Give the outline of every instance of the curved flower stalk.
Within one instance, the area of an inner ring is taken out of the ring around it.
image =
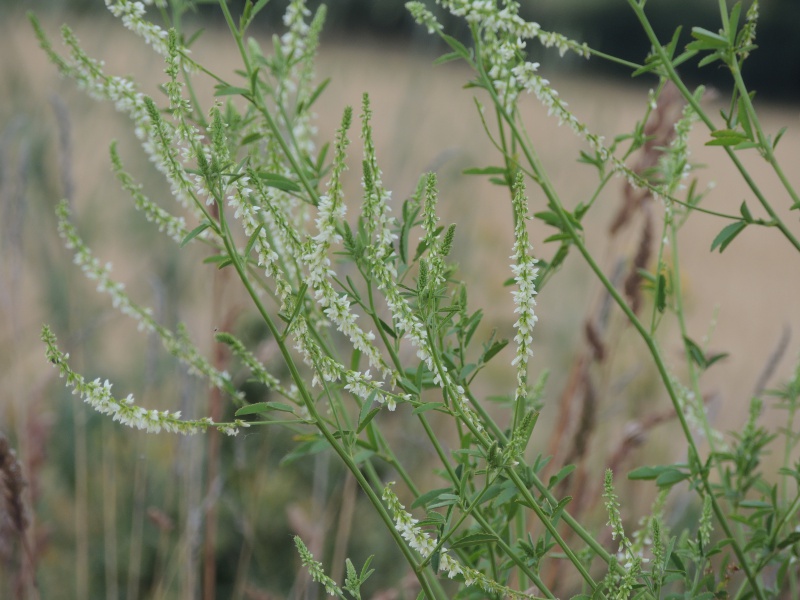
[[[165,234],[178,244],[182,243],[189,233],[184,218],[173,215],[156,204],[142,192],[142,186],[136,183],[131,175],[125,171],[118,153],[116,143],[112,143],[110,150],[111,160],[114,171],[123,189],[129,192],[133,199],[135,208],[142,212],[148,222],[155,224],[160,232]]]
[[[172,196],[200,221],[206,217],[196,199],[194,185],[183,168],[183,162],[192,155],[192,145],[200,141],[197,132],[174,126],[163,120],[151,98],[137,90],[135,83],[128,78],[106,75],[103,70],[103,63],[90,58],[83,50],[73,32],[66,26],[62,27],[62,38],[70,50],[72,61],[68,62],[54,51],[35,18],[31,18],[40,45],[58,67],[61,74],[72,79],[94,99],[111,101],[119,112],[127,114],[133,123],[135,133],[152,163],[167,178]]]
[[[116,399],[111,393],[112,385],[107,379],[103,383],[99,378],[89,382],[81,375],[72,370],[68,363],[69,355],[60,351],[57,346],[57,339],[46,324],[42,330],[41,338],[46,345],[46,354],[48,359],[59,371],[60,377],[66,377],[68,386],[73,387],[73,393],[79,395],[83,401],[90,405],[98,412],[112,416],[113,420],[130,427],[152,433],[167,432],[188,435],[204,431],[212,426],[229,435],[236,435],[241,427],[250,427],[248,423],[238,420],[231,423],[216,423],[209,417],[198,420],[182,420],[180,411],[175,412],[148,410],[135,405],[134,398],[130,393],[125,399]]]
[[[190,341],[185,331],[181,331],[176,335],[155,321],[150,308],[142,307],[133,302],[124,290],[124,285],[111,279],[110,274],[111,264],[103,266],[82,240],[70,219],[70,211],[66,201],[62,201],[57,208],[59,233],[64,240],[66,247],[74,251],[74,261],[81,269],[87,278],[97,282],[97,290],[107,294],[112,298],[113,307],[123,314],[135,320],[140,331],[157,334],[167,350],[189,368],[189,372],[207,379],[211,385],[227,393],[238,401],[243,402],[243,395],[233,385],[229,374],[216,369],[204,358]]]
[[[250,370],[252,377],[267,388],[273,390],[282,396],[298,405],[302,403],[295,390],[286,389],[281,383],[279,379],[269,372],[262,362],[258,360],[254,354],[248,350],[240,340],[231,334],[226,332],[219,332],[215,337],[217,341],[227,344],[233,352]]]

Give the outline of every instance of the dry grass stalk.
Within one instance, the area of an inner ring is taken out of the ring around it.
[[[623,429],[622,436],[611,456],[607,466],[615,473],[618,473],[623,462],[629,457],[632,450],[642,445],[646,440],[650,431],[658,425],[677,417],[674,409],[671,407],[658,412],[651,413],[638,420],[626,423]]]
[[[565,464],[576,463],[577,467],[570,486],[574,499],[571,508],[571,512],[580,514],[583,504],[581,491],[584,486],[587,471],[586,466],[587,455],[591,438],[596,429],[597,421],[597,409],[598,401],[595,388],[588,373],[584,383],[584,392],[582,400],[581,418],[578,426],[573,436],[573,442],[565,460]],[[562,484],[560,494],[566,493],[567,488],[566,479]]]
[[[632,311],[636,314],[638,314],[642,304],[642,299],[641,286],[642,278],[641,271],[647,268],[652,252],[653,232],[653,219],[650,210],[644,210],[644,222],[640,240],[637,250],[624,285],[624,292]]]
[[[597,326],[593,320],[587,319],[585,322],[584,330],[585,338],[591,349],[594,360],[600,363],[606,358],[606,347]]]
[[[39,598],[35,579],[33,554],[27,541],[26,532],[29,522],[23,499],[23,491],[26,484],[22,474],[22,468],[15,451],[10,445],[5,435],[0,432],[0,488],[2,488],[2,500],[0,504],[0,556],[6,564],[11,564],[13,556],[13,550],[10,543],[15,537],[19,539],[24,554],[27,560],[27,564],[23,561],[19,569],[14,588],[16,598],[23,598],[27,597]],[[30,581],[30,593],[26,594],[26,581]]]
[[[16,452],[11,448],[7,438],[0,432],[0,476],[2,480],[2,529],[10,531],[20,536],[24,535],[29,523],[22,498],[25,482],[23,478],[21,466],[16,456]],[[7,539],[4,535],[2,539]]]
[[[788,347],[791,336],[791,328],[786,324],[782,330],[781,335],[779,339],[761,371],[754,387],[753,396],[758,398],[764,392],[780,361],[783,357]]]
[[[574,400],[580,390],[587,375],[587,371],[590,360],[584,353],[580,353],[574,360],[565,386],[558,401],[559,415],[550,438],[548,454],[554,458],[558,455],[571,423],[575,422],[574,414],[575,410]],[[552,459],[548,466],[552,468],[556,461]]]

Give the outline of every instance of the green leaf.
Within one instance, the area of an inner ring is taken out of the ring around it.
[[[239,409],[235,413],[236,417],[247,415],[265,412],[269,410],[267,406],[267,402],[260,402],[245,406]]]
[[[216,254],[203,259],[203,264],[212,264],[216,263],[219,264],[227,261],[228,265],[230,263],[230,259],[227,254]]]
[[[710,250],[713,252],[718,247],[721,254],[725,249],[741,231],[745,229],[747,223],[738,220],[737,222],[730,224],[723,228],[721,232],[717,235],[713,241]]]
[[[507,175],[507,169],[503,167],[490,166],[483,168],[468,168],[462,171],[463,174],[468,175]]]
[[[471,57],[469,50],[460,42],[456,39],[446,34],[441,33],[441,36],[444,41],[460,56],[469,62]]]
[[[730,353],[722,352],[723,353],[718,353],[710,355],[706,357],[706,368],[708,368],[715,363],[728,357]]]
[[[709,55],[705,57],[698,62],[698,67],[701,68],[718,60],[722,60],[722,56],[718,52]],[[690,44],[686,47],[688,48],[694,44]]]
[[[729,42],[727,38],[717,33],[715,33],[700,27],[693,27],[690,35],[698,41],[687,44],[687,48],[702,50],[705,49],[723,49],[729,47]],[[699,43],[700,45],[695,45]]]
[[[240,142],[240,146],[245,146],[258,140],[264,137],[264,134],[261,132],[256,132],[248,135],[243,138]]]
[[[315,103],[318,98],[327,87],[332,79],[329,77],[322,81],[312,93],[308,99],[302,106],[302,110],[307,110]],[[300,112],[301,108],[299,106],[297,112]]]
[[[433,62],[434,65],[444,64],[445,63],[460,59],[461,55],[456,52],[450,52],[436,58]]]
[[[706,142],[705,146],[735,146],[742,143],[752,141],[744,132],[727,129],[712,131],[711,134],[713,140]]]
[[[260,402],[245,406],[236,411],[235,416],[240,416],[259,413],[263,413],[272,410],[291,413],[294,413],[294,407],[280,402]]]
[[[431,511],[427,513],[427,517],[416,524],[421,527],[428,526],[439,526],[444,525],[446,521],[445,517],[441,514],[435,511]]]
[[[780,550],[800,542],[800,532],[792,532],[785,538],[780,541],[777,546]]]
[[[660,487],[670,487],[689,478],[689,474],[675,469],[667,469],[656,478],[656,484]]]
[[[486,350],[481,358],[481,362],[486,363],[488,362],[504,348],[509,344],[508,340],[504,339],[505,340],[496,341]]]
[[[768,509],[773,508],[771,504],[767,502],[755,500],[744,500],[739,502],[738,506],[742,508],[761,509]]]
[[[656,308],[660,313],[664,313],[666,306],[666,299],[667,295],[666,291],[667,287],[665,274],[659,272],[656,289],[655,298]]]
[[[397,339],[397,335],[396,333],[391,326],[382,319],[379,318],[379,322],[381,326],[382,329],[390,336],[394,339]]]
[[[784,134],[788,129],[789,128],[785,126],[781,128],[776,136],[772,146],[773,150],[777,147],[778,143]]]
[[[551,489],[564,479],[575,470],[576,466],[572,463],[561,468],[559,472],[555,475],[550,477],[547,488]]]
[[[491,534],[481,533],[473,533],[465,536],[454,542],[451,548],[455,549],[467,547],[481,544],[494,543],[497,541],[497,537]]]
[[[183,248],[185,246],[193,239],[208,228],[210,227],[210,222],[204,221],[185,236],[185,237],[180,243],[179,247]]]
[[[734,46],[742,7],[741,2],[737,2],[733,7],[730,14],[727,27],[728,33],[728,39],[730,44]]]
[[[754,219],[747,206],[745,201],[743,201],[740,207],[740,213],[744,219],[748,223],[752,223]]]
[[[305,302],[305,294],[309,285],[305,282],[304,282],[298,291],[295,298],[295,303],[292,314],[289,317],[285,319],[287,326],[284,335],[288,332],[292,324],[303,307]]]
[[[630,472],[629,472],[627,476],[629,480],[654,480],[663,472],[671,468],[667,466],[645,466],[637,468]]]
[[[698,344],[687,336],[684,336],[683,339],[691,359],[696,365],[702,369],[706,369],[708,367],[708,363],[704,353]]]
[[[239,95],[249,97],[251,92],[249,89],[238,87],[221,84],[215,86],[215,96],[220,96]]]
[[[280,466],[286,466],[302,458],[319,453],[329,448],[327,440],[320,437],[314,437],[316,438],[307,441],[301,444],[281,459]]]
[[[412,412],[413,415],[417,415],[432,410],[440,410],[445,408],[444,403],[440,402],[428,402],[430,403],[425,403],[415,408]]]
[[[567,233],[559,233],[548,237],[543,240],[543,243],[548,243],[557,241],[561,242],[568,241],[572,239],[571,235]]]
[[[260,233],[264,226],[263,224],[259,224],[249,239],[245,249],[244,254],[245,260],[249,256]]]
[[[353,454],[352,460],[358,465],[366,461],[371,457],[375,455],[374,451],[368,448],[362,448]]]
[[[431,503],[429,507],[430,509],[446,506],[452,506],[458,503],[459,499],[459,495],[445,493],[440,495],[437,501]]]
[[[410,508],[417,508],[426,505],[434,500],[436,500],[443,494],[450,494],[453,492],[453,488],[450,487],[446,488],[441,488],[432,490],[417,497],[412,504]]]
[[[534,213],[533,217],[537,218],[547,224],[557,228],[560,230],[563,229],[563,225],[561,217],[556,213],[552,211],[543,211]]]
[[[355,433],[360,433],[374,418],[381,410],[380,405],[368,411],[359,421],[358,427]],[[366,406],[370,406],[365,400],[364,405]]]
[[[571,502],[572,498],[571,496],[567,496],[560,500],[554,510],[552,511],[551,520],[555,523],[560,517],[567,505]]]
[[[267,187],[273,187],[284,191],[297,192],[301,190],[301,187],[293,181],[281,175],[270,173],[257,173],[258,178],[262,180]]]

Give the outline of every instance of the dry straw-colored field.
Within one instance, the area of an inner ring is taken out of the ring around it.
[[[60,81],[39,50],[23,17],[0,23],[0,154],[4,158],[1,206],[9,212],[10,198],[25,198],[20,240],[11,245],[12,228],[3,228],[0,338],[5,349],[0,356],[0,429],[20,428],[27,401],[34,397],[38,411],[48,416],[57,436],[59,407],[43,390],[50,380],[38,338],[41,323],[48,320],[47,258],[59,255],[53,220],[47,212],[61,194],[57,122],[52,99],[66,107],[73,132],[69,154],[78,217],[99,256],[115,263],[115,274],[148,298],[147,276],[160,259],[135,246],[128,200],[110,173],[107,149],[110,139],[119,139],[128,170],[147,169],[122,116],[76,92],[71,82]],[[511,242],[511,207],[506,193],[482,179],[459,175],[464,168],[498,163],[476,117],[472,91],[461,89],[471,74],[458,64],[431,66],[433,55],[414,45],[383,45],[377,40],[328,40],[322,45],[317,73],[333,80],[317,107],[321,140],[331,140],[345,105],[359,106],[362,92],[372,95],[377,147],[386,183],[399,201],[412,191],[420,174],[433,167],[439,171],[443,222],[458,222],[456,249],[462,276],[472,284],[471,305],[484,307],[487,314],[486,332],[496,327],[502,336],[512,336],[511,298],[502,284],[510,275],[507,266]],[[749,228],[722,254],[708,252],[712,240],[724,223],[699,214],[682,230],[683,283],[687,292],[690,335],[700,341],[713,326],[710,349],[731,353],[703,377],[702,389],[711,396],[712,423],[722,431],[737,430],[744,421],[750,393],[786,326],[793,335],[769,385],[788,378],[800,349],[800,258],[774,230]],[[582,330],[586,313],[597,299],[598,285],[575,254],[540,296],[534,369],[552,368],[541,429],[556,419],[558,401],[574,355],[584,346]],[[553,72],[549,79],[590,128],[609,137],[630,130],[645,108],[647,82],[610,81]],[[599,399],[598,418],[605,435],[594,442],[612,448],[627,419],[641,415],[637,402],[652,410],[668,407],[664,397],[650,397],[649,370],[641,362],[644,348],[629,330],[620,334],[618,364],[610,369],[607,395]],[[525,104],[525,120],[552,178],[568,207],[588,198],[595,187],[595,172],[575,161],[582,144],[567,130],[558,126],[532,98]],[[158,56],[144,52],[136,39],[108,21],[70,20],[91,55],[104,58],[109,72],[136,75],[148,83],[144,90],[155,94],[164,69]],[[745,199],[756,217],[762,217],[741,179],[719,150],[703,146],[708,134],[699,126],[692,137],[693,157],[705,166],[698,178],[716,183],[704,206],[734,214]],[[610,244],[607,227],[621,199],[622,181],[610,184],[586,223],[588,246],[611,267],[623,248],[636,243],[640,232],[634,227]],[[767,132],[790,126],[777,151],[793,183],[800,186],[800,127],[798,107],[758,103]],[[209,30],[195,57],[214,71],[227,74],[236,67],[235,45],[224,32]],[[100,343],[106,354],[85,358],[94,370],[122,373],[142,345],[119,338]],[[758,156],[743,154],[744,163],[790,224],[797,225],[797,212],[788,217],[789,198]],[[682,349],[676,327],[668,325],[662,342],[667,358],[680,366]],[[508,393],[510,372],[499,369],[485,382],[485,393]],[[547,257],[553,250],[540,242],[552,232],[535,222],[530,228],[535,250]],[[682,448],[669,448],[668,436],[657,436],[653,452],[681,459]],[[133,330],[111,318],[98,326],[112,335],[134,335]],[[90,294],[76,269],[66,272],[67,288]],[[354,159],[348,182],[357,203],[358,161]],[[27,168],[28,184],[23,196],[12,178]],[[531,206],[535,212],[545,207],[540,193],[530,187]],[[209,315],[186,313],[190,317],[207,327]],[[55,38],[58,24],[48,19],[44,26]],[[768,409],[765,419],[769,424],[777,414]],[[723,108],[726,99],[720,94],[716,102]],[[350,155],[359,156],[355,140]],[[70,539],[71,532],[53,532]]]

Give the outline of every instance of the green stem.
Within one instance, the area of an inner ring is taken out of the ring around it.
[[[781,182],[793,201],[793,208],[800,208],[800,198],[786,177],[782,169],[775,156],[772,145],[764,132],[741,74],[739,63],[734,59],[729,66],[737,88],[741,98],[745,105],[748,116],[752,125],[756,130],[758,136],[758,140],[766,159],[776,173]]]
[[[674,83],[684,98],[708,128],[712,132],[718,130],[693,95],[683,83],[659,41],[641,6],[634,0],[627,1],[635,13],[660,59],[669,79]],[[788,241],[800,252],[800,243],[776,213],[757,185],[750,176],[747,170],[739,160],[732,148],[728,146],[723,146],[724,150],[762,206]],[[743,97],[748,98],[746,92]]]

